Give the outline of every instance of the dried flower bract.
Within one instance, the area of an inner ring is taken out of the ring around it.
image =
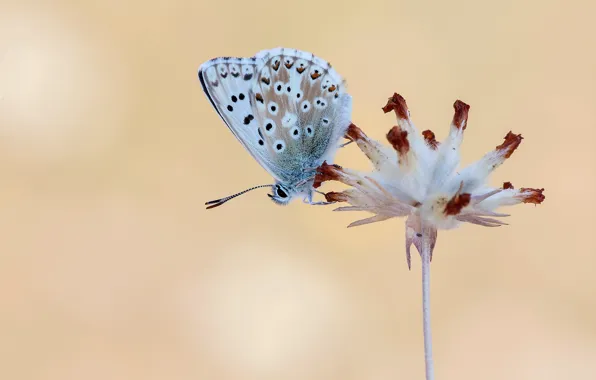
[[[381,221],[396,217],[406,217],[406,250],[408,265],[410,265],[410,248],[413,243],[419,251],[424,231],[432,249],[436,242],[437,230],[453,228],[464,222],[490,227],[507,224],[498,219],[509,215],[495,212],[501,206],[528,203],[539,204],[544,201],[543,189],[523,188],[516,190],[510,182],[504,183],[502,188],[492,188],[486,185],[489,175],[508,158],[521,144],[522,136],[509,132],[505,137],[503,143],[474,163],[458,171],[460,158],[459,151],[468,122],[469,106],[458,99],[454,104],[454,113],[448,137],[440,144],[432,131],[426,130],[420,134],[410,118],[410,113],[405,100],[400,94],[394,94],[383,108],[384,113],[394,111],[398,122],[386,135],[391,148],[371,139],[356,125],[350,125],[345,137],[356,143],[373,165],[373,172],[362,173],[326,163],[318,168],[314,186],[319,187],[324,181],[338,181],[351,187],[341,192],[330,192],[325,195],[328,202],[345,202],[350,206],[339,207],[337,211],[366,211],[372,213],[372,217],[354,222],[349,227]]]

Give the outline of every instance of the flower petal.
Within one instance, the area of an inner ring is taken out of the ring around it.
[[[545,197],[543,194],[544,188],[539,189],[529,188],[519,188],[519,194],[517,198],[522,200],[523,203],[541,204],[544,201]]]
[[[467,125],[469,106],[458,99],[454,104],[454,114],[451,125],[449,134],[447,138],[438,148],[438,155],[432,176],[430,188],[431,192],[441,191],[443,187],[452,176],[460,161],[459,149],[463,140],[463,132]]]
[[[388,165],[392,165],[395,160],[395,153],[386,147],[374,140],[369,138],[362,130],[352,123],[348,128],[346,133],[346,137],[355,142],[361,150],[369,159],[377,170],[381,170]]]
[[[444,213],[449,216],[458,215],[464,207],[465,207],[469,204],[471,196],[469,193],[464,193],[462,194],[457,194],[451,199],[447,203],[444,209]]]
[[[473,195],[471,200],[471,204],[475,204],[479,203],[488,198],[498,193],[504,189],[495,189],[479,195]]]
[[[348,202],[353,208],[347,207],[339,208],[338,211],[367,211],[372,213],[389,217],[400,217],[408,215],[415,210],[415,208],[395,197],[390,193],[374,179],[366,176],[352,184],[353,187],[347,189],[342,192],[329,192],[324,195],[328,202]]]
[[[335,209],[333,211],[343,212],[344,211],[366,211],[369,209],[365,207],[351,206],[343,206]]]
[[[389,131],[387,138],[398,154],[398,170],[394,173],[387,173],[400,188],[412,198],[420,201],[424,198],[428,184],[431,178],[428,174],[428,168],[434,167],[437,157],[437,153],[425,142],[424,137],[420,135],[410,117],[410,113],[405,100],[401,95],[395,93],[388,101],[386,106],[383,108],[384,112],[394,111],[396,115],[398,125]]]
[[[496,219],[488,218],[483,217],[474,215],[459,215],[455,217],[460,221],[483,226],[490,227],[497,227],[503,225],[507,225],[507,223],[501,221]]]
[[[323,182],[335,180],[350,186],[358,186],[358,181],[362,181],[362,177],[355,171],[348,169],[343,168],[336,164],[328,164],[325,160],[317,169],[313,184],[313,188],[319,188]]]
[[[447,203],[444,209],[445,215],[457,215],[461,212],[463,208],[469,205],[471,200],[471,193],[462,193],[463,182],[459,189],[456,193]]]
[[[408,140],[408,131],[404,130],[397,126],[395,126],[389,131],[387,135],[387,139],[391,144],[396,151],[398,155],[398,162],[401,167],[407,167],[411,160],[408,160],[408,153],[410,153],[410,144]]]
[[[426,130],[422,132],[422,134],[427,145],[427,146],[433,150],[437,150],[440,143],[436,140],[435,135],[431,130]]]
[[[544,189],[524,188],[514,189],[510,182],[506,182],[503,189],[496,194],[478,203],[474,208],[484,210],[494,210],[499,207],[504,206],[515,205],[521,203],[525,203],[540,204],[544,201],[545,197],[543,193]]]
[[[469,105],[465,103],[460,100],[456,100],[453,106],[454,108],[454,115],[451,126],[463,131],[467,126],[468,115],[470,107]]]
[[[506,217],[510,216],[510,214],[498,213],[493,211],[481,209],[472,208],[468,207],[467,209],[461,211],[459,215],[463,216],[468,215],[469,215],[485,217],[485,216],[496,217]]]
[[[504,138],[504,142],[496,147],[496,151],[503,157],[503,161],[511,156],[520,144],[523,138],[520,133],[520,135],[515,135],[510,131]]]
[[[349,225],[348,224],[348,228],[350,228],[367,224],[383,221],[392,218],[392,216],[382,215],[376,215],[371,217],[353,222]]]
[[[495,150],[488,153],[479,160],[462,170],[451,185],[452,187],[456,186],[456,182],[463,181],[464,183],[464,191],[472,192],[485,183],[489,175],[498,167],[503,164],[506,159],[510,157],[520,144],[523,139],[521,135],[517,135],[510,132],[505,136],[503,144],[497,146]]]
[[[405,100],[400,94],[394,93],[392,97],[389,98],[387,104],[382,108],[385,114],[393,110],[395,113],[398,121],[401,127],[401,123],[405,123],[409,122],[409,115],[410,113],[408,109],[407,104]]]
[[[325,193],[326,202],[348,202],[349,198],[349,195],[344,192],[329,192]]]

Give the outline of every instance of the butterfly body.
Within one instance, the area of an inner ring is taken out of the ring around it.
[[[216,58],[206,62],[199,69],[199,79],[208,98],[222,119],[249,153],[274,177],[273,194],[268,195],[275,203],[286,204],[298,196],[304,196],[307,202],[312,203],[312,182],[314,171],[324,161],[331,162],[351,121],[351,98],[344,90],[344,81],[327,62],[309,53],[293,49],[277,48],[260,52],[251,58],[234,58],[228,57]]]

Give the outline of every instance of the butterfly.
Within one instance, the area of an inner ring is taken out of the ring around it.
[[[301,195],[306,204],[323,204],[327,202],[313,202],[313,181],[316,168],[325,161],[331,162],[351,121],[352,99],[345,91],[345,82],[329,63],[311,53],[289,48],[276,48],[261,51],[251,58],[220,57],[209,60],[199,67],[198,76],[207,98],[228,127],[248,152],[275,180],[275,184],[256,186],[233,195],[206,203],[207,208],[213,208],[249,191],[270,186],[273,194],[267,194],[276,204],[285,205]]]

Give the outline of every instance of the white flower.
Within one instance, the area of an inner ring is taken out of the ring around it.
[[[366,211],[376,215],[353,223],[349,227],[387,220],[394,217],[408,217],[406,221],[406,251],[408,266],[410,266],[410,248],[413,243],[421,251],[423,227],[430,240],[431,254],[436,242],[437,230],[454,228],[463,222],[492,227],[507,224],[495,218],[509,216],[495,211],[498,207],[523,203],[539,204],[544,200],[543,189],[522,188],[516,189],[507,181],[502,188],[491,188],[486,185],[487,177],[512,154],[522,141],[522,136],[509,132],[505,137],[504,142],[479,160],[462,170],[457,170],[460,161],[459,150],[467,124],[469,106],[459,100],[454,103],[455,112],[448,137],[443,143],[436,142],[433,131],[427,130],[419,134],[411,120],[405,100],[399,94],[394,94],[383,109],[385,113],[393,110],[397,117],[397,125],[388,132],[387,138],[393,149],[387,147],[369,138],[354,123],[349,127],[346,137],[355,142],[373,164],[375,170],[367,174],[325,163],[318,168],[314,186],[319,187],[323,181],[336,180],[351,187],[341,192],[329,192],[324,195],[329,202],[347,202],[351,206],[339,207],[336,211]]]

